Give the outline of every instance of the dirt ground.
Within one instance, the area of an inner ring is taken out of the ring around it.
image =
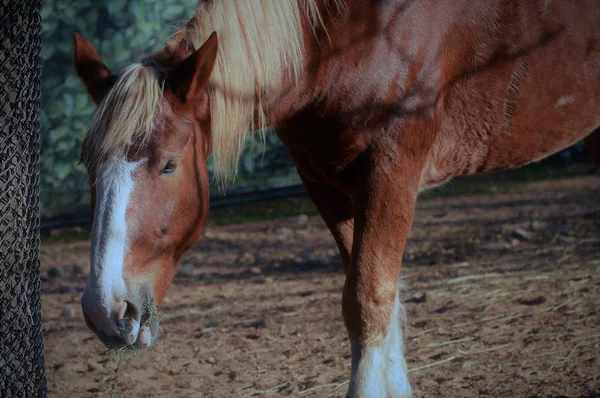
[[[409,322],[406,354],[414,397],[600,397],[600,177],[586,177],[530,183],[502,193],[423,200],[419,204],[401,273],[407,289],[403,296]],[[297,217],[207,229],[204,237],[187,255],[162,308],[162,334],[153,348],[125,355],[106,350],[84,324],[78,302],[88,273],[88,242],[42,245],[43,320],[48,384],[51,397],[151,397],[344,396],[350,371],[350,350],[341,315],[341,292],[344,279],[334,242],[319,217]]]

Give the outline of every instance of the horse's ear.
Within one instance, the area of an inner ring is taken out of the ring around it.
[[[75,32],[73,36],[74,42],[74,62],[76,71],[78,75],[84,83],[89,93],[97,105],[105,94],[112,86],[116,80],[116,76],[112,75],[110,71],[92,45],[82,36]]]
[[[169,74],[166,84],[183,102],[189,103],[201,96],[205,89],[214,66],[216,60],[218,48],[218,41],[216,32],[213,32],[204,44],[200,48],[185,59],[173,70]]]

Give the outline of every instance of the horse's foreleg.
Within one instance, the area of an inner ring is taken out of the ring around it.
[[[351,198],[329,185],[315,182],[307,178],[301,177],[303,182],[311,198],[315,204],[320,214],[333,236],[337,244],[340,254],[344,270],[347,271],[350,258],[353,237],[354,225],[354,219]]]
[[[397,292],[402,255],[411,225],[417,197],[419,173],[410,161],[400,166],[381,168],[369,172],[366,181],[362,182],[354,197],[355,223],[353,246],[343,294],[343,315],[352,346],[352,371],[348,395],[354,397],[410,397],[411,393],[404,356],[404,339],[405,317]]]

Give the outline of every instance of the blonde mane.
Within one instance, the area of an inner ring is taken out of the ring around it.
[[[324,23],[316,0],[203,0],[191,20],[167,41],[165,50],[176,52],[184,43],[198,49],[215,30],[220,38],[217,60],[209,82],[214,170],[218,182],[224,184],[237,173],[238,161],[243,151],[247,134],[256,130],[264,140],[265,129],[274,122],[270,120],[263,98],[279,88],[284,78],[290,78],[297,83],[303,67],[303,43],[302,16],[307,14],[313,29]],[[100,105],[84,144],[83,160],[88,166],[109,153],[126,150],[137,137],[147,140],[152,132],[162,101],[162,91],[156,72],[149,66],[134,64],[127,68]],[[342,0],[323,0],[333,2],[339,6]],[[94,155],[86,158],[85,153]]]
[[[179,45],[182,37],[191,41],[197,50],[214,30],[218,33],[219,49],[216,63],[209,84],[209,93],[211,108],[214,171],[219,182],[224,183],[237,174],[238,161],[243,151],[248,132],[258,131],[264,141],[265,129],[274,122],[268,118],[268,112],[262,99],[280,87],[284,77],[292,78],[296,83],[302,71],[303,61],[303,46],[302,12],[307,14],[313,26],[322,25],[322,20],[316,0],[230,0],[220,1],[215,0],[201,2],[194,16],[189,23],[172,37],[173,45]]]

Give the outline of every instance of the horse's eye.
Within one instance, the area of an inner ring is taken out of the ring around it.
[[[169,160],[166,164],[161,172],[161,174],[168,174],[172,173],[176,170],[177,166],[177,165],[174,160]]]

